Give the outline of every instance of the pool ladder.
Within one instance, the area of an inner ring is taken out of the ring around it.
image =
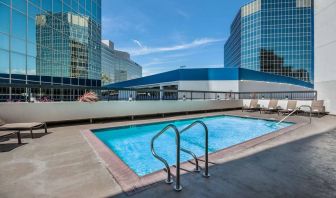
[[[165,169],[167,173],[167,179],[164,181],[168,184],[172,184],[174,182],[173,181],[169,165],[167,161],[163,158],[157,154],[154,148],[154,144],[155,140],[169,129],[173,129],[175,133],[176,149],[176,179],[174,189],[176,191],[180,191],[182,190],[182,186],[180,182],[180,151],[182,151],[190,155],[194,158],[195,162],[195,166],[196,166],[194,170],[196,172],[200,172],[200,169],[197,156],[192,152],[184,148],[181,148],[180,135],[185,132],[187,131],[196,125],[200,125],[204,128],[205,134],[205,169],[203,175],[205,177],[210,177],[210,175],[208,171],[208,129],[205,123],[201,121],[196,121],[191,124],[182,130],[180,132],[175,125],[171,124],[168,125],[164,128],[152,138],[151,143],[151,151],[154,157],[160,161],[165,165]]]
[[[288,118],[296,112],[302,109],[303,108],[309,108],[310,112],[309,110],[309,124],[311,124],[312,120],[312,107],[308,105],[301,105],[301,106],[296,108],[284,118],[277,123],[275,124],[278,125],[282,123]]]

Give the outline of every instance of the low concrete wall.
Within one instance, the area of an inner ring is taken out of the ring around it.
[[[91,103],[70,102],[50,103],[4,103],[0,104],[0,117],[7,122],[32,122],[36,121],[41,122],[54,122],[87,119],[110,118],[116,117],[131,116],[181,112],[209,110],[218,110],[223,109],[238,108],[242,106],[242,100],[236,100],[232,101],[226,100],[215,100],[203,101],[134,101],[130,102],[126,101],[115,101]]]

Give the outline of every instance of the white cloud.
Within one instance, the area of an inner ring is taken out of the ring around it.
[[[171,70],[173,70],[166,67],[156,67],[154,68],[149,69],[147,68],[143,68],[143,76],[148,76],[164,72],[166,72]]]
[[[183,50],[195,48],[211,44],[224,41],[224,39],[206,38],[200,38],[202,39],[197,39],[189,43],[182,44],[178,45],[163,47],[148,47],[142,44],[141,43],[141,42],[137,40],[133,40],[139,47],[140,48],[132,49],[124,49],[124,50],[129,52],[134,56],[148,55],[149,54],[164,52],[169,52]]]
[[[139,47],[143,48],[143,46],[140,41],[134,39],[133,42],[137,44]]]
[[[176,11],[178,15],[179,15],[187,19],[190,18],[189,14],[186,12],[182,10],[178,9]]]

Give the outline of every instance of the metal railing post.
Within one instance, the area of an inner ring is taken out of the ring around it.
[[[203,121],[197,120],[199,121],[196,121],[191,124],[179,132],[181,133],[181,134],[188,130],[197,124],[200,124],[205,130],[205,171],[203,172],[203,176],[206,177],[210,177],[208,166],[209,166],[208,153],[208,129],[206,125]]]
[[[203,174],[204,177],[210,177],[210,175],[208,169],[209,169],[208,166],[209,161],[208,158],[208,129],[206,125],[203,122],[201,123],[205,129],[205,172]]]
[[[167,176],[166,183],[169,184],[173,183],[173,182],[169,166],[168,162],[157,154],[154,148],[154,141],[161,135],[169,129],[171,128],[174,130],[176,137],[176,182],[174,188],[176,191],[180,191],[182,190],[182,186],[180,183],[180,149],[181,151],[180,142],[180,133],[175,125],[171,124],[169,124],[157,134],[152,138],[151,143],[151,151],[154,157],[160,161],[165,165],[167,172]]]
[[[174,129],[176,133],[177,142],[176,157],[176,183],[174,189],[174,190],[179,191],[183,190],[182,189],[182,187],[180,183],[180,134],[178,130],[176,129]]]

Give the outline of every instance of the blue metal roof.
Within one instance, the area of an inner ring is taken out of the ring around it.
[[[250,80],[259,81],[280,83],[284,83],[302,86],[310,88],[313,88],[313,84],[303,81],[288,77],[280,76],[272,74],[239,68],[199,68],[197,69],[180,69],[144,77],[135,79],[107,85],[104,87],[115,88],[124,88],[138,86],[178,81],[195,81],[218,80]]]

